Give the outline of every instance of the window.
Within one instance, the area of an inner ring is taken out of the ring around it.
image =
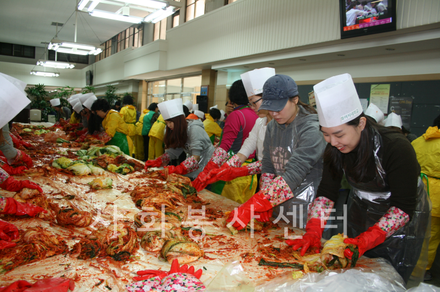
[[[31,46],[22,45],[5,43],[0,43],[0,55],[4,55],[11,56],[29,58],[35,59],[35,47]]]
[[[67,62],[72,63],[89,64],[89,56],[87,55],[79,55],[63,53],[57,53],[57,61]],[[48,59],[54,61],[55,59],[55,51],[53,50],[48,50]]]
[[[173,28],[178,26],[180,21],[180,10],[179,10],[173,14],[172,19],[172,26]]]
[[[95,57],[95,61],[98,61],[110,56],[115,53],[119,52],[127,48],[132,47],[141,47],[143,39],[143,25],[133,26],[121,32],[115,36],[101,45],[104,46],[103,52]]]
[[[154,32],[153,41],[155,41],[159,39],[166,39],[166,32],[167,18],[164,19],[154,24]]]
[[[186,13],[186,21],[188,21],[200,16],[204,14],[205,8],[205,0],[187,0]]]
[[[170,100],[178,98],[182,98],[184,103],[189,100],[193,103],[197,102],[196,101],[196,96],[200,94],[201,80],[201,75],[188,77],[148,82],[147,89],[147,102],[144,104],[149,104],[153,102],[159,103],[166,100]]]

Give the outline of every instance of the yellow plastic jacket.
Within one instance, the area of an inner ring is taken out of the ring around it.
[[[158,139],[163,141],[164,140],[164,136],[166,124],[161,114],[156,121],[152,126],[149,133],[149,137],[154,137]]]
[[[123,117],[124,122],[128,124],[132,124],[136,123],[136,108],[132,105],[127,105],[123,107],[122,107],[120,111],[120,113]]]
[[[211,114],[205,114],[205,121],[203,121],[204,127],[209,137],[210,137],[213,135],[220,137],[222,132],[222,130],[221,128],[214,120],[210,115]]]
[[[428,176],[429,186],[429,193],[432,204],[431,216],[440,217],[440,130],[436,127],[429,127],[425,134],[411,142],[415,150],[419,164],[420,164],[422,173]],[[427,184],[427,180],[423,179],[424,183]]]
[[[136,131],[136,135],[138,135],[142,136],[143,122],[144,116],[151,110],[145,109],[144,109],[138,120],[135,125]]]
[[[103,126],[106,132],[109,136],[114,137],[115,133],[118,132],[125,134],[127,137],[128,144],[129,146],[130,154],[133,153],[133,143],[130,137],[128,136],[129,132],[128,125],[124,122],[122,118],[117,111],[114,110],[110,110],[107,114],[102,123]]]
[[[75,124],[83,122],[79,119],[76,119],[75,114],[76,113],[72,112],[69,122],[71,124]]]

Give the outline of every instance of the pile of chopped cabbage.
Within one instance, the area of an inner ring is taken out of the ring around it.
[[[53,161],[52,166],[59,169],[66,169],[71,171],[76,175],[81,176],[90,174],[95,175],[100,175],[104,174],[105,170],[83,160],[80,160],[74,161],[66,157],[61,157]]]
[[[107,166],[107,170],[108,170],[111,172],[119,173],[124,175],[129,173],[134,172],[134,168],[130,165],[126,163],[124,163],[119,166],[113,165],[115,164],[110,164]]]
[[[110,178],[95,178],[95,179],[88,183],[91,187],[92,188],[97,190],[102,189],[111,189],[113,180]]]
[[[84,159],[88,159],[100,156],[101,155],[106,154],[111,157],[116,157],[120,155],[123,155],[123,153],[118,146],[110,145],[106,145],[108,146],[100,147],[91,147],[90,149],[86,150],[82,149],[77,151],[77,155],[82,158]]]

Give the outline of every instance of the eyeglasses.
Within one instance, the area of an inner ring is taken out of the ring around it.
[[[262,100],[262,96],[261,98],[257,100],[254,102],[250,102],[247,104],[251,107],[256,107],[257,105],[256,104],[260,101]]]

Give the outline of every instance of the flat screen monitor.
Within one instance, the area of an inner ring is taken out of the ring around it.
[[[396,0],[355,1],[349,0],[339,0],[340,4],[340,19],[341,37],[342,39],[367,35],[391,31],[396,30]]]

